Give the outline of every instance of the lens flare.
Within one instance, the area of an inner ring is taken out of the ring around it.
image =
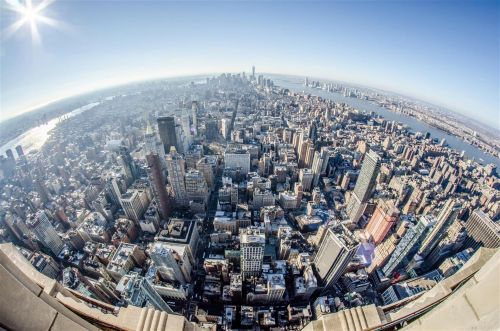
[[[35,45],[41,43],[41,38],[38,25],[43,24],[56,28],[60,26],[59,22],[49,17],[43,15],[42,11],[48,7],[54,0],[44,0],[35,5],[33,4],[32,0],[26,0],[22,1],[14,0],[5,0],[4,4],[7,9],[18,14],[19,19],[5,29],[3,33],[5,38],[9,38],[24,26],[28,26],[30,30],[32,40]]]

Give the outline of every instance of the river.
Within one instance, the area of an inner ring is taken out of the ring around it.
[[[386,119],[392,121],[400,122],[407,125],[413,132],[429,132],[433,138],[441,139],[444,138],[449,146],[458,151],[464,151],[466,157],[474,159],[477,163],[484,164],[494,163],[500,170],[500,159],[484,152],[476,147],[471,145],[459,138],[449,134],[436,128],[413,117],[403,114],[391,111],[370,101],[355,98],[345,97],[341,93],[330,92],[320,89],[308,87],[303,85],[303,80],[298,77],[294,77],[275,75],[268,75],[273,81],[275,85],[285,88],[295,92],[305,92],[310,94],[319,96],[325,99],[329,99],[339,103],[345,103],[356,109],[367,112],[373,112],[380,115]]]
[[[16,157],[15,146],[21,145],[25,154],[27,154],[31,151],[40,149],[49,137],[50,131],[56,127],[60,122],[65,120],[68,118],[75,116],[100,104],[100,102],[94,102],[73,110],[59,117],[53,119],[42,125],[33,128],[16,137],[0,147],[0,155],[4,155],[7,149],[11,149]]]
[[[500,159],[486,153],[459,138],[431,126],[410,116],[390,111],[370,101],[345,97],[339,93],[303,86],[301,77],[293,77],[277,75],[267,75],[272,79],[277,86],[287,88],[295,92],[305,92],[341,103],[345,103],[357,109],[367,112],[373,112],[382,116],[387,120],[400,122],[407,125],[412,131],[429,132],[433,138],[441,139],[444,138],[450,147],[458,151],[465,151],[466,156],[473,159],[482,164],[494,163],[500,170]],[[14,150],[17,145],[21,145],[26,155],[31,151],[40,149],[48,138],[51,130],[56,127],[60,121],[79,114],[100,104],[102,102],[94,102],[78,108],[60,117],[51,120],[46,124],[38,126],[29,130],[0,147],[0,154],[4,154],[7,149]],[[107,101],[111,100],[115,97],[111,96],[104,99]]]

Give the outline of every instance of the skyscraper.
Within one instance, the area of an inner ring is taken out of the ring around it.
[[[57,256],[60,253],[64,246],[62,241],[49,220],[45,212],[40,209],[35,215],[31,215],[26,222],[28,227],[35,235],[42,244],[46,247],[50,249],[53,254]]]
[[[409,228],[401,239],[387,262],[382,269],[383,273],[387,276],[390,277],[394,271],[401,267],[404,262],[410,262],[417,251],[421,243],[437,220],[432,215],[422,215],[417,223]]]
[[[126,176],[129,183],[133,182],[138,176],[138,172],[137,167],[133,159],[132,158],[128,149],[126,146],[120,146],[119,149],[119,159],[121,163],[124,170],[125,176]]]
[[[146,128],[145,137],[144,135],[145,143],[144,145],[145,155],[152,154],[158,154],[160,160],[164,159],[165,154],[165,150],[163,144],[157,139],[157,135],[149,123],[148,123]]]
[[[369,151],[365,156],[358,179],[357,180],[353,193],[350,198],[347,207],[346,212],[349,218],[352,223],[357,223],[363,212],[367,201],[368,201],[374,190],[376,185],[376,178],[379,172],[380,166],[380,157],[373,151]]]
[[[23,149],[21,145],[18,145],[15,147],[18,157],[20,157],[20,158],[24,156],[24,154]]]
[[[444,205],[437,216],[437,220],[435,225],[432,230],[427,237],[423,241],[418,253],[425,258],[439,242],[445,233],[447,229],[456,218],[460,210],[460,205],[456,199],[449,199]]]
[[[212,190],[214,185],[214,171],[212,165],[209,161],[208,157],[202,157],[196,164],[196,166],[197,170],[201,171],[204,176],[206,182],[209,189],[210,190]]]
[[[7,149],[6,152],[7,157],[10,159],[15,159],[14,155],[11,149]]]
[[[471,215],[465,224],[467,232],[469,237],[465,243],[465,247],[469,247],[474,249],[478,249],[479,247],[494,248],[500,247],[500,225],[494,222],[481,210],[477,208]]]
[[[393,225],[397,220],[400,213],[399,209],[395,206],[393,200],[385,200],[383,199],[378,202],[376,209],[369,222],[365,230],[367,234],[371,237],[376,246],[382,242]]]
[[[163,144],[165,153],[169,153],[171,146],[178,148],[176,134],[175,121],[174,117],[170,116],[166,116],[164,117],[159,117],[157,120],[158,125],[158,129],[161,141]]]
[[[160,242],[155,242],[151,247],[148,253],[158,270],[161,276],[165,280],[173,281],[177,281],[182,284],[186,284],[186,279],[190,281],[189,275],[185,276],[186,271],[180,268],[183,263],[182,259],[176,251],[168,247],[168,245],[164,243]]]
[[[172,309],[167,304],[149,281],[149,280],[141,276],[137,273],[133,272],[122,277],[116,288],[117,291],[121,292],[122,298],[130,304],[139,307],[151,306],[158,310],[173,313]]]
[[[195,137],[197,136],[198,132],[198,112],[199,108],[198,103],[197,101],[193,101],[192,104],[192,108],[191,110],[192,114],[193,132],[192,132]]]
[[[214,140],[218,137],[218,128],[216,120],[210,119],[206,121],[205,126],[205,135],[206,139],[208,142],[212,142]]]
[[[184,177],[185,179],[185,162],[182,156],[177,153],[175,148],[176,147],[172,148],[170,153],[166,155],[166,159],[168,175],[168,179],[171,186],[176,204],[180,206],[187,206],[188,203],[186,191]]]
[[[265,241],[265,234],[263,229],[253,226],[240,230],[241,258],[241,269],[242,277],[246,278],[250,276],[258,276],[261,272],[264,253]]]
[[[322,240],[317,254],[314,260],[314,263],[320,279],[321,285],[327,288],[331,288],[339,278],[345,271],[348,265],[355,253],[359,245],[359,243],[351,232],[344,225],[334,225],[327,230]]]
[[[146,158],[149,169],[149,174],[152,184],[153,191],[155,198],[159,205],[162,218],[166,220],[169,217],[171,208],[169,198],[166,190],[165,183],[165,179],[161,170],[160,157],[156,154],[148,154]]]
[[[320,177],[325,171],[327,166],[328,160],[328,148],[324,147],[322,147],[320,152],[316,151],[314,154],[312,166],[312,171],[314,176],[312,185],[314,187],[318,186],[319,181]]]

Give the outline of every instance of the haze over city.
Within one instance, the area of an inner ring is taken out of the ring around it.
[[[0,0],[0,330],[227,331],[299,331],[500,330],[500,234],[499,1],[119,1]]]
[[[1,48],[1,105],[0,119],[10,118],[33,107],[56,99],[109,85],[142,79],[217,72],[240,72],[253,63],[263,72],[299,75],[344,81],[400,93],[450,108],[494,127],[498,124],[499,55],[498,46],[498,1],[489,1],[365,2],[293,2],[196,2],[162,1],[151,3],[129,1],[115,2],[53,1],[39,13],[52,19],[50,23],[37,22],[39,41],[32,42],[30,23],[12,34],[2,33]],[[18,13],[8,9],[18,0],[2,1],[0,28],[3,32],[20,17]],[[34,7],[39,1],[33,0]]]

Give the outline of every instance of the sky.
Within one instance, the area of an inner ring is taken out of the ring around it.
[[[29,23],[10,35],[8,28],[22,17],[9,9],[8,2],[21,0],[0,0],[0,32],[0,121],[9,118],[52,100],[111,85],[143,79],[220,72],[249,72],[254,64],[257,72],[292,74],[344,81],[400,93],[452,109],[496,128],[500,128],[499,109],[499,1],[297,1],[102,1],[54,0],[38,14],[59,22],[58,27],[36,20],[40,40],[34,43]],[[32,0],[34,7],[40,2]]]

